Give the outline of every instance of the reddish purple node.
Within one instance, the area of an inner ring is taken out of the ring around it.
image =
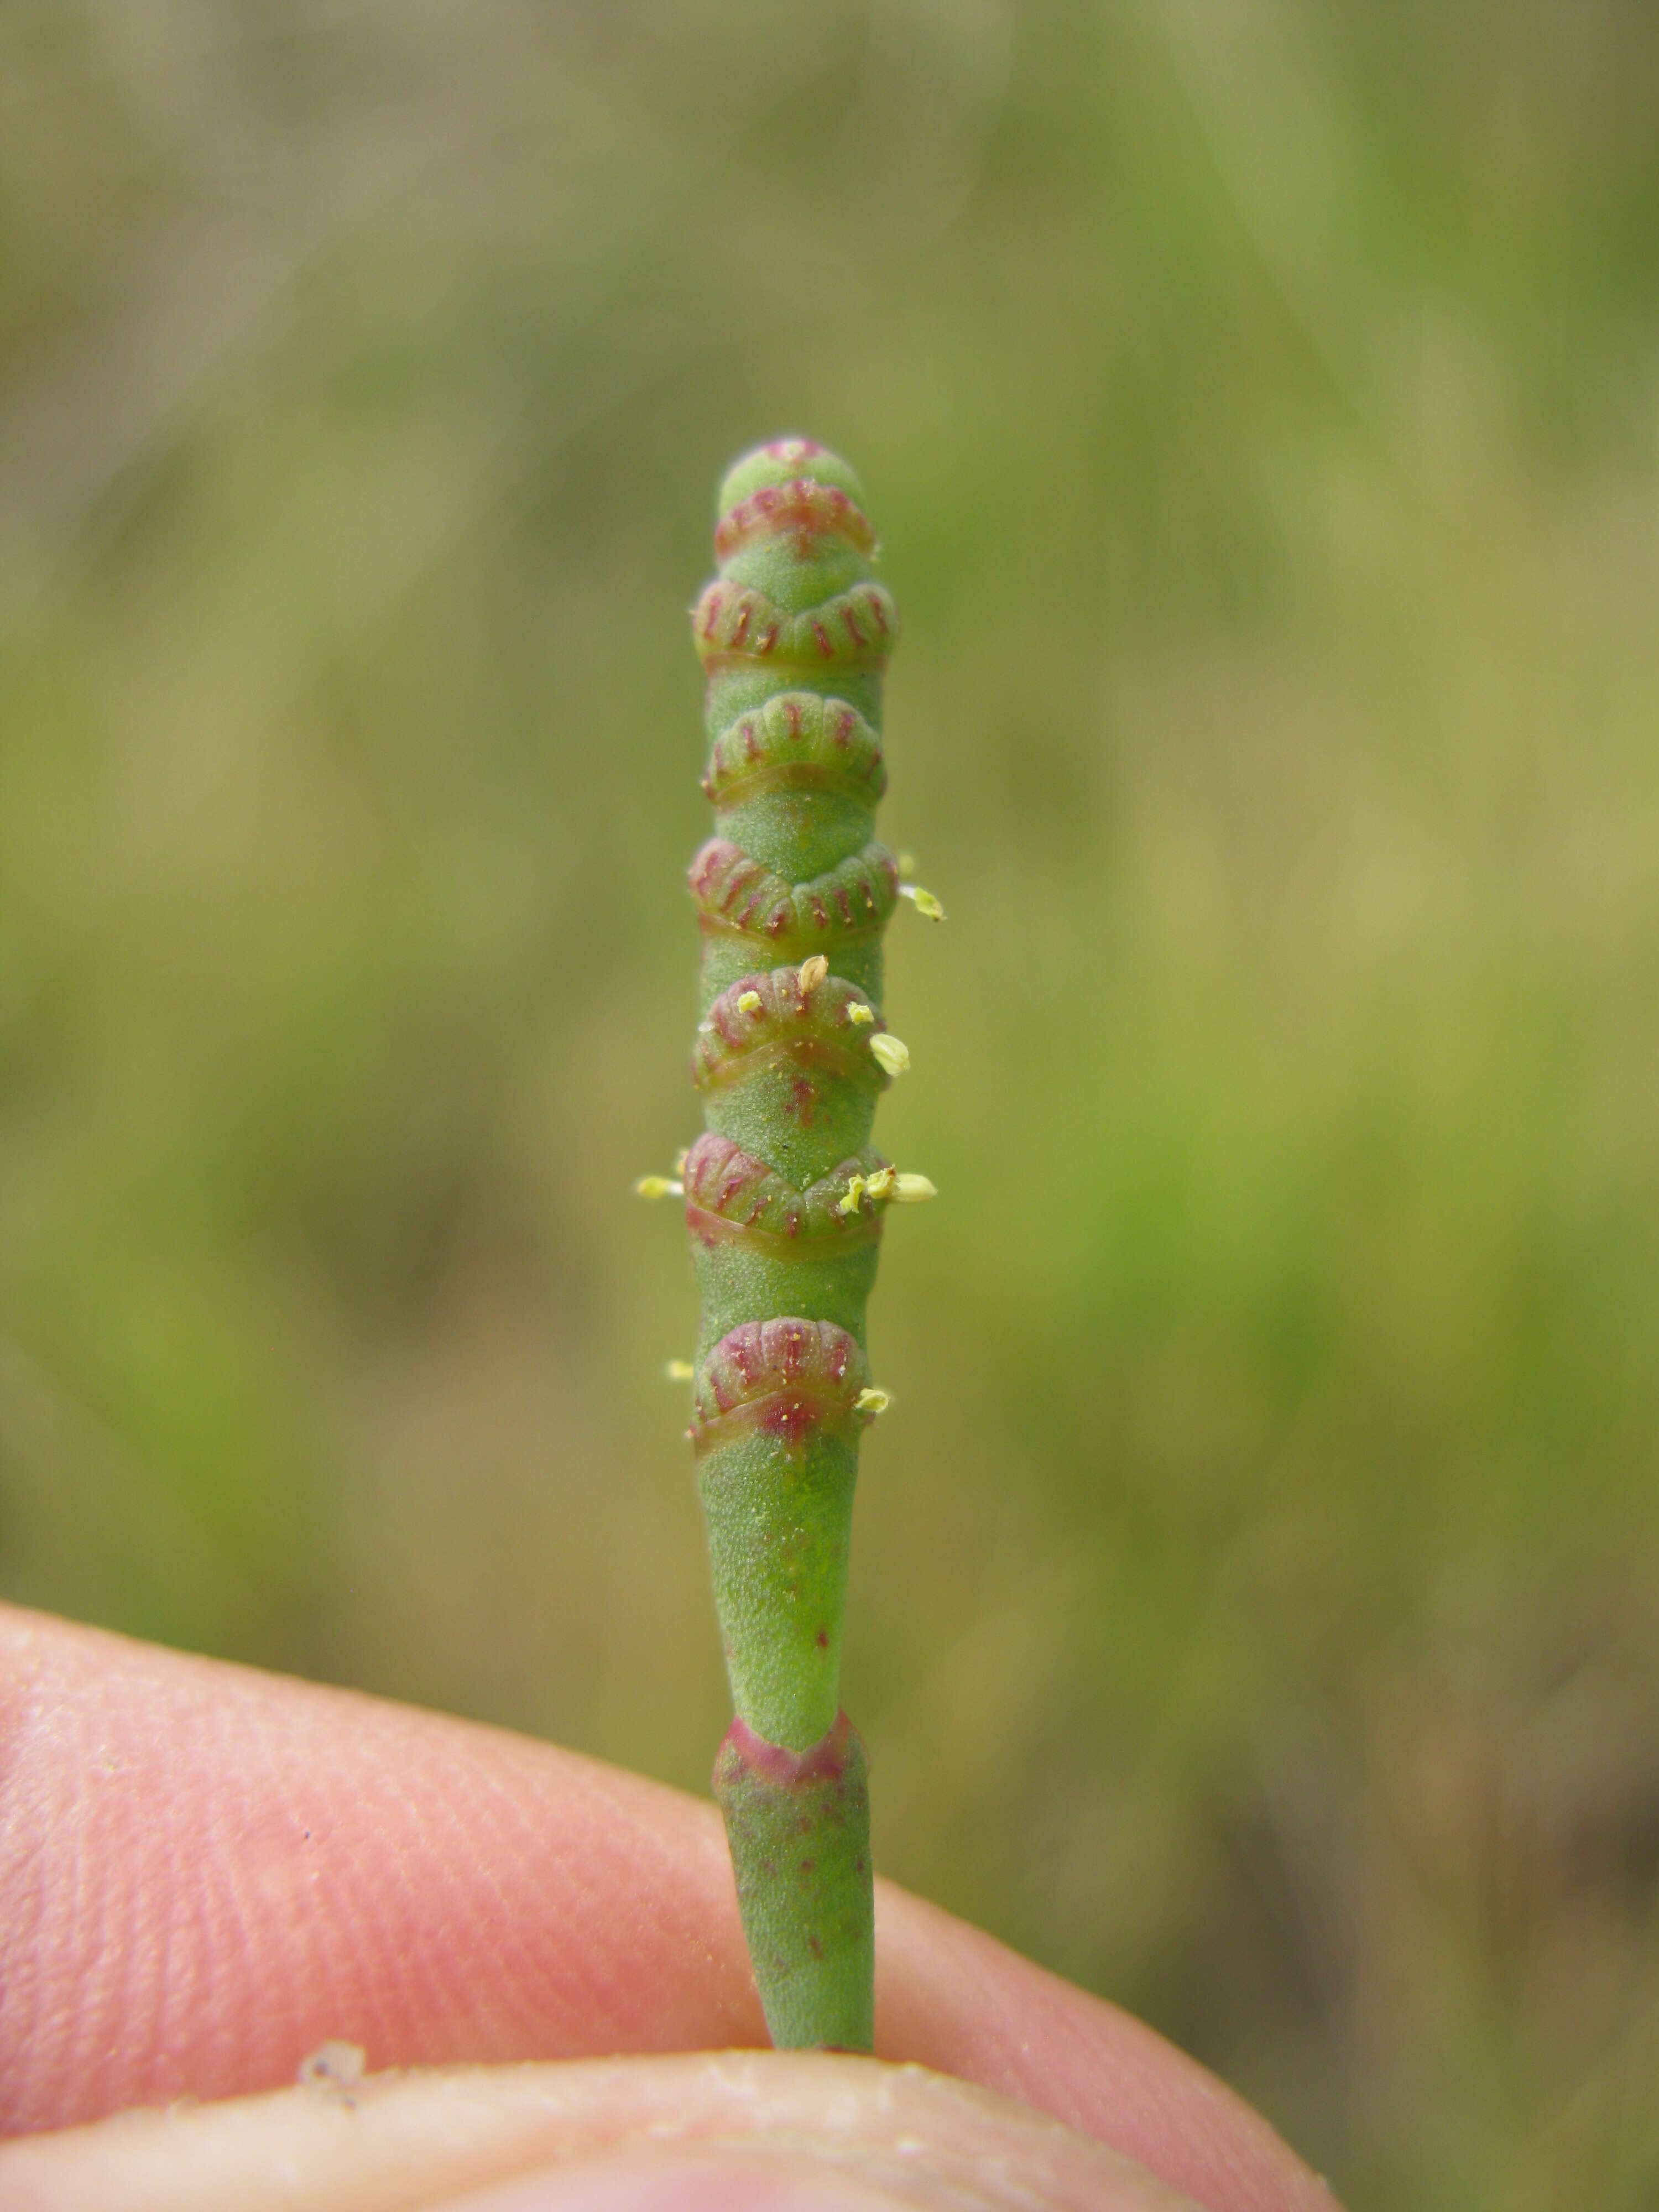
[[[823,1410],[801,1399],[778,1399],[764,1406],[757,1425],[763,1432],[793,1449],[802,1444],[822,1421]]]
[[[761,1739],[740,1717],[735,1717],[722,1742],[716,1761],[716,1774],[723,1763],[733,1763],[773,1789],[794,1790],[813,1782],[839,1780],[844,1773],[856,1732],[843,1710],[823,1737],[799,1754]]]

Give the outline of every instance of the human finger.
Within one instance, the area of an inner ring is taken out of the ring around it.
[[[1120,2154],[1023,2106],[920,2069],[817,2054],[727,2052],[375,2076],[346,2094],[299,2088],[222,2104],[131,2115],[0,2148],[0,2191],[13,2212],[894,2212],[894,2208],[949,2208],[949,2212],[1180,2212],[1192,2203]]]
[[[763,2041],[714,1808],[617,1769],[488,1729],[0,1608],[0,2131],[62,2127],[137,2105],[232,2096],[291,2081],[304,2055],[331,2038],[363,2046],[374,2069],[750,2045]],[[1217,2212],[1257,2212],[1325,2201],[1298,2162],[1250,2108],[1139,2024],[903,1893],[878,1885],[878,2051],[977,2082],[1119,2148]]]

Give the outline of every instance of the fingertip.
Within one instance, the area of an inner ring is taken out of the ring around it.
[[[797,2161],[769,2157],[645,2153],[552,2166],[418,2208],[418,2212],[975,2212],[959,2194],[948,2197],[866,2185],[842,2166],[831,2174],[802,2169]]]
[[[1176,2212],[1189,2202],[1115,2151],[1024,2106],[919,2068],[815,2054],[751,2052],[420,2072],[366,2079],[348,2096],[303,2088],[170,2112],[135,2114],[0,2148],[0,2202],[21,2212],[863,2212],[951,2207],[951,2212]]]

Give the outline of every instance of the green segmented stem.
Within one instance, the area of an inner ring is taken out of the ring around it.
[[[899,897],[898,868],[872,833],[886,779],[879,736],[881,676],[897,631],[892,601],[870,574],[875,547],[858,482],[844,463],[810,441],[787,439],[740,459],[721,485],[714,544],[720,570],[693,611],[694,637],[706,671],[709,757],[704,784],[718,826],[689,873],[702,933],[702,1014],[692,1063],[707,1127],[683,1163],[686,1217],[702,1301],[692,1426],[714,1589],[736,1716],[714,1768],[754,1972],[775,2045],[870,2050],[872,2039],[872,1906],[864,1751],[838,1703],[842,1626],[859,1437],[872,1415],[864,1320],[893,1172],[868,1143],[876,1102],[890,1079],[871,1044],[881,1034],[882,933]]]

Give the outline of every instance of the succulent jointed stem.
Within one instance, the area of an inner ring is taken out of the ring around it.
[[[896,863],[872,834],[886,777],[879,734],[882,675],[897,630],[891,599],[871,574],[875,546],[857,479],[843,462],[808,441],[785,439],[741,459],[721,484],[714,544],[720,569],[693,611],[694,637],[707,674],[708,794],[718,831],[693,860],[689,881],[702,926],[701,1018],[692,1062],[707,1126],[683,1164],[686,1217],[702,1301],[691,1423],[717,1606],[736,1714],[714,1767],[751,1962],[775,2045],[872,2047],[873,1944],[864,1748],[838,1705],[842,1626],[859,1438],[885,1397],[870,1385],[864,1316],[888,1204],[932,1192],[921,1177],[901,1177],[869,1145],[876,1100],[908,1057],[881,1019],[882,933],[902,890]]]

